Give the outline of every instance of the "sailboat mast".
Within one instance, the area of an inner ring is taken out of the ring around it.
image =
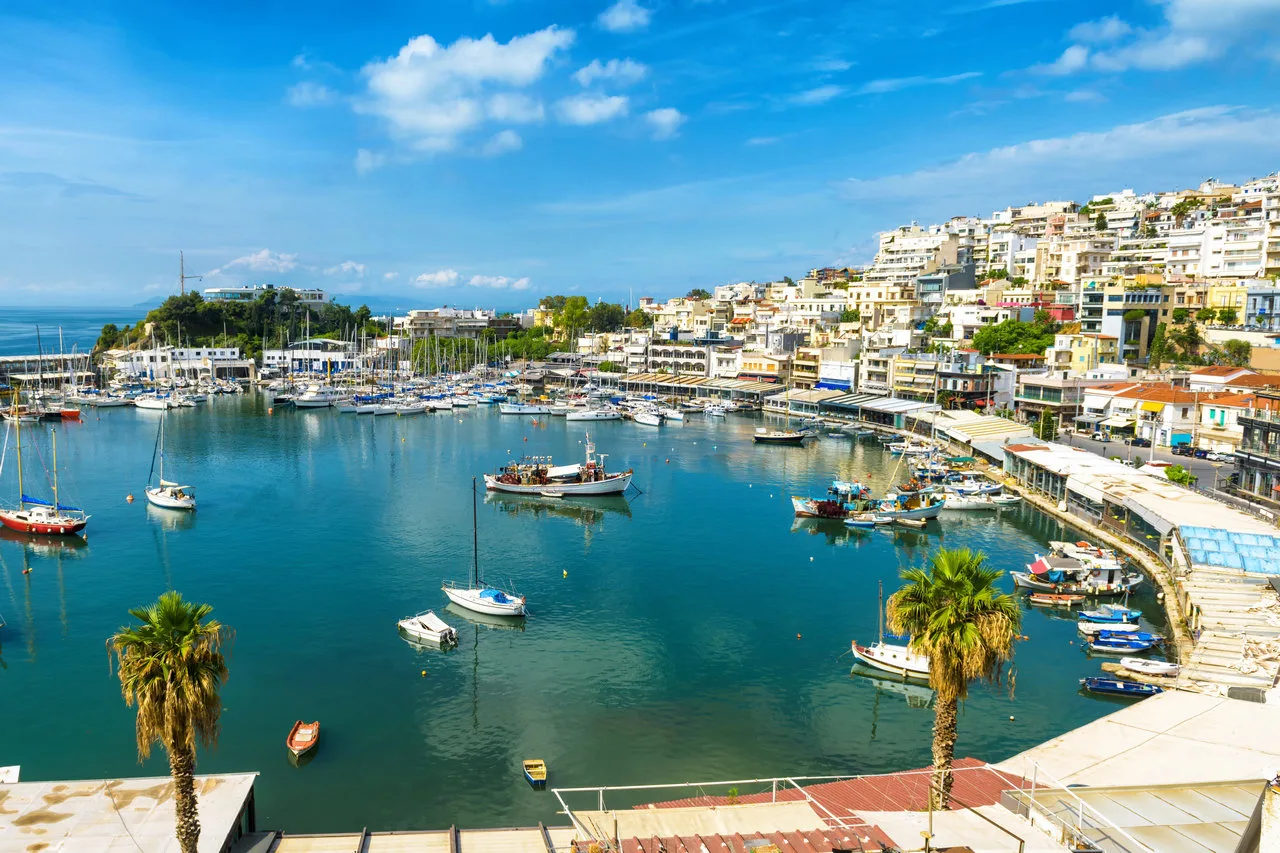
[[[53,502],[55,513],[58,509],[59,504],[58,493],[58,476],[57,453],[56,430],[51,430],[52,446],[53,477],[52,478]]]
[[[879,600],[878,615],[878,641],[883,644],[885,610],[883,592],[883,582],[881,579],[878,583],[878,596]]]
[[[477,498],[476,494],[477,488],[476,478],[473,476],[472,490],[473,498],[473,570],[472,585],[474,589],[480,586],[478,566],[478,521]]]
[[[20,511],[25,508],[25,500],[23,480],[22,451],[21,439],[22,427],[21,421],[17,416],[17,408],[15,402],[15,421],[17,464],[17,477],[19,496],[18,506]]]

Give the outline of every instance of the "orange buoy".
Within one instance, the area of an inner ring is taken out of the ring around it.
[[[802,639],[802,635],[799,633],[798,632],[796,636],[797,640],[798,640]]]
[[[269,416],[274,414],[274,410],[273,406],[268,408],[268,412]]]
[[[134,502],[134,497],[131,493],[126,496],[126,502],[130,503]]]

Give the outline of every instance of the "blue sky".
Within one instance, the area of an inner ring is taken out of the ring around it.
[[[1277,65],[1280,61],[1280,0],[1159,0],[1125,3],[977,0],[942,3],[846,0],[579,0],[453,0],[175,3],[9,1],[0,20],[0,305],[127,305],[156,299],[175,289],[179,248],[206,285],[261,281],[320,286],[379,307],[474,305],[517,308],[546,293],[663,297],[731,281],[797,276],[816,265],[870,261],[876,232],[913,219],[925,222],[1036,200],[1194,185],[1204,178],[1241,179],[1280,169]]]

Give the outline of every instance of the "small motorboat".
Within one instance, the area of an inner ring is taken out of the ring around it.
[[[1078,617],[1081,621],[1101,623],[1120,623],[1134,622],[1142,615],[1142,611],[1118,605],[1104,604],[1096,610],[1087,610],[1079,612]]]
[[[853,528],[861,528],[866,529],[893,523],[893,519],[887,516],[879,515],[872,513],[862,513],[846,518],[844,522],[846,526]]]
[[[1107,640],[1131,642],[1148,642],[1154,644],[1160,644],[1164,642],[1164,637],[1148,632],[1136,630],[1121,631],[1105,629],[1105,627],[1095,635],[1101,640]]]
[[[1133,623],[1104,623],[1084,622],[1082,621],[1077,623],[1077,630],[1081,633],[1089,636],[1102,634],[1104,631],[1121,633],[1138,632],[1140,629],[1140,625]]]
[[[753,437],[754,443],[788,445],[797,446],[802,445],[805,440],[810,437],[810,433],[803,431],[781,430],[770,430],[763,427],[757,429]]]
[[[1180,671],[1180,665],[1167,661],[1161,661],[1132,657],[1125,657],[1120,659],[1120,665],[1128,670],[1145,675],[1175,677]]]
[[[1062,607],[1072,607],[1084,601],[1086,596],[1075,594],[1057,594],[1036,592],[1029,595],[1029,601],[1032,605]]]
[[[1126,696],[1144,697],[1162,693],[1163,689],[1158,686],[1103,677],[1086,677],[1079,680],[1081,687],[1089,693]]]
[[[299,758],[315,750],[319,743],[320,731],[320,725],[318,721],[307,723],[299,719],[293,726],[286,740],[287,747],[294,756]]]
[[[417,640],[443,645],[457,644],[458,639],[457,632],[430,610],[427,610],[401,620],[397,623],[400,630]]]
[[[537,759],[529,759],[522,762],[523,775],[532,788],[540,790],[545,789],[547,782],[547,769],[546,764],[543,760]]]
[[[1149,651],[1156,646],[1154,642],[1101,637],[1089,641],[1088,648],[1094,652],[1106,654],[1131,654]]]

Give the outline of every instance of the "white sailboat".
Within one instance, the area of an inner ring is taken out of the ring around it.
[[[152,471],[148,478],[148,485],[145,491],[148,502],[160,508],[179,510],[195,510],[196,504],[193,487],[166,480],[164,469],[165,454],[164,449],[164,427],[167,416],[162,416],[158,429],[156,449],[153,454]],[[155,473],[157,458],[159,462],[159,480],[157,486],[150,486],[150,475]]]
[[[478,566],[478,525],[476,495],[476,481],[473,477],[473,561],[471,575],[468,585],[464,587],[452,581],[447,581],[442,584],[442,590],[452,603],[477,613],[496,616],[519,617],[525,616],[526,597],[515,595],[487,585],[483,582]]]
[[[881,583],[879,597],[879,637],[876,644],[869,646],[860,646],[854,640],[851,646],[854,657],[860,662],[872,668],[897,675],[904,678],[929,681],[929,658],[912,650],[909,643],[896,643],[884,642],[884,606],[883,587]]]

